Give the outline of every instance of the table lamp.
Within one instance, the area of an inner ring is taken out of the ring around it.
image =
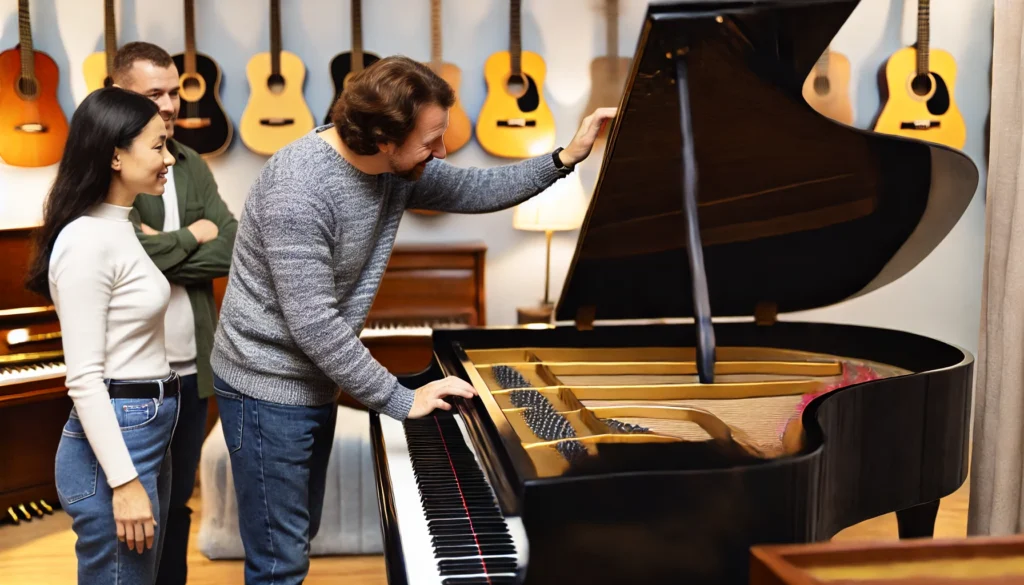
[[[513,218],[513,227],[520,230],[545,232],[546,244],[545,292],[542,304],[538,307],[517,307],[517,316],[519,324],[552,322],[554,306],[549,300],[551,245],[553,232],[578,229],[582,225],[587,207],[587,197],[578,174],[574,172],[555,182],[552,186],[516,207]]]

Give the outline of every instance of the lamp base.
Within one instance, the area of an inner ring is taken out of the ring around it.
[[[539,306],[529,307],[517,307],[517,316],[518,324],[523,325],[533,323],[543,323],[550,324],[552,321],[554,308],[553,304],[543,304]]]

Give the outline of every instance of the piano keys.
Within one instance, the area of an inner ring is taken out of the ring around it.
[[[720,1],[650,3],[592,198],[555,315],[556,325],[540,329],[472,327],[432,331],[434,358],[429,369],[404,382],[411,387],[445,376],[458,376],[479,390],[474,400],[452,399],[453,410],[505,520],[522,522],[526,555],[517,567],[516,583],[748,583],[752,545],[819,542],[862,520],[895,511],[901,538],[931,535],[939,500],[961,487],[968,469],[973,356],[959,347],[922,335],[876,327],[792,321],[781,314],[831,305],[881,288],[906,274],[939,244],[965,211],[978,185],[978,169],[962,151],[836,124],[814,111],[801,97],[801,83],[857,5],[857,0],[771,0],[753,3]],[[383,417],[370,416],[389,583],[403,583],[426,564],[393,508],[395,498],[408,499],[409,482],[395,483],[389,470],[418,466],[420,454],[387,449]],[[695,294],[705,282],[712,320],[696,324]],[[685,225],[695,219],[704,268],[693,262]],[[695,213],[683,206],[684,182],[697,183]],[[689,177],[682,161],[692,153],[697,172]],[[698,356],[698,340],[712,340],[711,351]],[[696,364],[710,354],[709,369]]]

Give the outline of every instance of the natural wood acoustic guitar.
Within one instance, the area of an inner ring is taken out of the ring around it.
[[[916,46],[901,48],[889,58],[884,70],[885,83],[881,84],[884,105],[874,127],[877,132],[921,139],[961,149],[967,140],[965,123],[954,97],[957,67],[952,55],[945,51],[929,48],[929,0],[918,0],[918,34]]]
[[[826,48],[818,60],[814,68],[805,80],[802,91],[805,101],[820,114],[841,123],[848,125],[853,125],[853,112],[849,96],[850,64],[848,58],[841,53]]]
[[[364,51],[363,46],[361,20],[361,0],[351,0],[351,23],[352,45],[351,51],[339,53],[331,60],[330,67],[331,76],[334,88],[334,94],[324,118],[324,124],[331,123],[331,111],[334,104],[342,93],[349,79],[353,76],[380,59],[379,55]]]
[[[272,155],[282,147],[299,138],[314,128],[314,119],[303,95],[306,67],[298,56],[282,49],[281,39],[280,0],[271,0],[271,51],[254,55],[247,64],[246,73],[250,88],[250,96],[240,121],[240,137],[247,148],[259,154]]]
[[[606,45],[605,56],[594,58],[590,66],[591,85],[590,96],[581,116],[581,120],[601,107],[615,107],[619,105],[626,80],[629,74],[631,59],[627,57],[619,57],[618,51],[619,5],[618,0],[605,0],[604,4],[606,16]],[[600,131],[594,146],[595,150],[602,149],[608,133],[609,124],[605,124]]]
[[[196,51],[195,32],[195,0],[185,0],[185,52],[172,57],[180,76],[179,82],[180,110],[175,123],[174,138],[193,149],[205,158],[211,158],[224,152],[230,145],[233,135],[233,126],[220,101],[221,69],[211,57]]]
[[[443,137],[445,148],[448,153],[456,152],[468,142],[472,135],[472,124],[461,103],[459,92],[461,81],[461,70],[455,65],[442,60],[442,33],[441,0],[431,0],[431,60],[429,64],[432,69],[450,85],[455,93],[456,99],[454,106],[449,110],[449,125]]]
[[[494,156],[510,158],[525,158],[539,155],[553,150],[555,138],[555,125],[553,115],[544,98],[543,85],[546,73],[546,66],[539,54],[521,50],[520,17],[520,0],[511,0],[510,37],[510,50],[493,53],[485,63],[485,76],[488,92],[477,121],[476,129],[477,139],[483,149]]]
[[[37,167],[55,164],[61,159],[68,132],[67,119],[57,99],[59,72],[57,65],[50,56],[33,48],[28,0],[19,0],[19,45],[0,54],[0,158],[9,165],[25,167]]]
[[[83,75],[85,79],[88,92],[91,93],[97,89],[111,86],[113,82],[111,76],[115,56],[118,48],[116,38],[116,22],[114,8],[114,0],[104,0],[104,51],[94,52],[87,56],[83,63]]]

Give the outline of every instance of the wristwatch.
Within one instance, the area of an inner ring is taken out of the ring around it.
[[[574,171],[574,166],[568,166],[564,165],[559,157],[559,153],[565,149],[562,147],[558,147],[553,151],[552,156],[555,167],[567,173]]]

